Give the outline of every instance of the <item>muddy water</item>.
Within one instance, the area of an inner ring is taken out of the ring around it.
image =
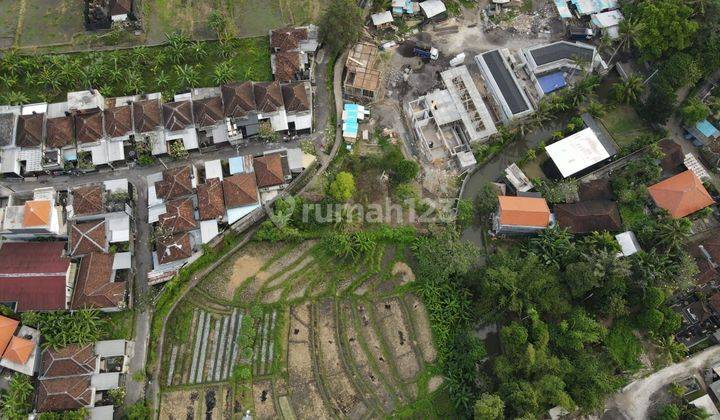
[[[528,149],[536,147],[543,140],[547,141],[555,130],[562,126],[561,124],[547,124],[543,129],[536,129],[516,141],[506,145],[505,148],[471,175],[466,185],[461,198],[473,201],[474,202],[478,192],[486,182],[494,182],[500,179],[503,174],[506,167],[522,158]],[[470,241],[479,246],[482,246],[482,228],[479,226],[472,225],[463,231],[462,239]]]

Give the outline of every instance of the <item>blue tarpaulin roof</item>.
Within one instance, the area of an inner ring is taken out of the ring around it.
[[[554,0],[557,9],[559,14],[562,19],[567,19],[572,18],[572,14],[568,6],[567,0]]]
[[[696,128],[704,135],[709,138],[712,138],[720,135],[720,133],[717,128],[713,125],[707,120],[702,121],[697,123]]]
[[[562,73],[563,72],[558,72],[550,74],[538,78],[538,82],[540,85],[544,93],[547,94],[562,88],[566,86],[566,82]]]

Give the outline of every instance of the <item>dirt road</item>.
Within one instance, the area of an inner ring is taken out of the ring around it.
[[[711,365],[720,361],[720,346],[714,346],[680,363],[671,365],[647,377],[632,382],[611,398],[606,405],[607,410],[614,413],[613,418],[619,418],[618,414],[627,419],[640,419],[647,418],[646,413],[650,405],[650,399],[652,395],[664,386],[678,379],[688,376],[697,370]]]

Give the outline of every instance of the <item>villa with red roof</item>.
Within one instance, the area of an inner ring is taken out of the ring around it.
[[[688,170],[649,187],[647,188],[656,205],[668,211],[673,219],[681,218],[692,214],[715,203],[713,199],[707,191],[699,178],[692,171]]]

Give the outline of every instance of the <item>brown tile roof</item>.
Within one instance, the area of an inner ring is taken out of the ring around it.
[[[263,82],[254,84],[254,92],[255,102],[257,105],[257,110],[260,112],[274,112],[283,106],[283,100],[279,82],[275,81],[276,82]]]
[[[299,48],[300,41],[306,40],[308,37],[307,29],[303,28],[280,28],[272,31],[270,37],[271,47],[280,51],[287,51]]]
[[[279,52],[274,55],[275,59],[275,80],[282,82],[289,82],[296,79],[296,74],[301,70],[300,57],[300,53],[296,52]]]
[[[96,367],[97,359],[94,353],[94,343],[83,345],[70,345],[57,350],[50,348],[43,351],[41,358],[41,366],[39,376],[40,379],[47,378],[52,378],[94,374]]]
[[[687,216],[713,204],[714,201],[705,188],[700,180],[692,171],[688,170],[651,186],[648,189],[657,206],[667,210],[673,218],[679,218]]]
[[[192,201],[189,197],[185,199],[177,200],[168,202],[166,206],[167,212],[159,216],[159,225],[167,232],[172,233],[185,232],[199,228],[194,216],[194,206]]]
[[[163,104],[162,111],[163,109],[163,117],[165,124],[165,128],[171,131],[176,131],[181,130],[193,123],[192,108],[192,101],[181,101],[179,102],[172,102]]]
[[[132,118],[132,106],[117,106],[119,107],[109,108],[104,111],[105,115],[105,130],[109,137],[121,137],[133,131]]]
[[[562,228],[569,228],[570,232],[577,234],[605,231],[614,232],[622,229],[622,223],[616,203],[608,200],[594,200],[568,204],[559,204],[554,207],[557,224]]]
[[[11,340],[5,351],[2,355],[2,359],[21,365],[24,365],[30,357],[36,346],[34,342],[31,340],[20,337],[14,336]]]
[[[76,136],[78,143],[89,143],[97,141],[103,137],[103,114],[101,110],[97,109],[92,110],[78,111],[75,117]]]
[[[0,315],[0,355],[4,352],[10,343],[19,325],[19,321]]]
[[[519,226],[548,227],[550,219],[550,211],[546,201],[542,198],[507,196],[498,196],[499,206],[499,220],[502,225]]]
[[[69,247],[70,245],[70,255],[75,256],[83,255],[93,252],[107,252],[108,248],[107,227],[104,219],[78,223],[72,223],[71,227]]]
[[[74,214],[82,216],[98,214],[104,212],[104,201],[103,188],[99,183],[94,185],[90,185],[77,187],[72,190]]]
[[[309,111],[310,107],[310,102],[308,97],[305,83],[293,83],[282,86],[282,95],[286,111],[295,112]]]
[[[41,145],[43,137],[43,132],[45,117],[44,113],[37,114],[21,115],[18,119],[16,146],[23,147],[36,147]]]
[[[71,116],[62,116],[64,117],[53,118],[49,118],[46,123],[46,146],[52,148],[60,148],[72,143],[74,136],[74,118]]]
[[[184,166],[167,169],[162,172],[163,180],[156,183],[156,193],[158,197],[168,200],[185,196],[193,193],[191,176],[192,176],[191,166]]]
[[[247,81],[246,82],[222,85],[221,89],[224,111],[226,116],[231,117],[244,117],[248,112],[255,111],[257,108],[254,95],[253,82]]]
[[[153,131],[158,127],[163,125],[162,120],[160,102],[157,100],[145,100],[141,101],[133,102],[133,117],[136,131],[143,133]]]
[[[670,173],[674,173],[680,166],[684,164],[684,154],[680,145],[671,139],[663,139],[658,144],[663,153],[663,157],[661,161],[661,166],[664,171]]]
[[[609,179],[605,178],[595,180],[585,183],[581,183],[579,186],[579,196],[581,201],[600,200],[610,200],[614,198]]]
[[[216,178],[206,180],[206,183],[198,186],[199,212],[200,220],[209,220],[221,218],[225,215],[225,207],[223,195],[223,182]]]
[[[698,242],[688,244],[686,248],[688,252],[694,259],[698,268],[698,273],[695,277],[695,282],[698,284],[705,284],[717,278],[718,276],[718,271],[706,257],[699,246],[702,245],[713,260],[717,257],[714,256],[720,251],[720,247],[719,247],[710,243],[712,242],[707,240],[700,244],[696,243]],[[710,239],[717,238],[717,232],[714,232]],[[716,243],[720,241],[713,241]]]
[[[707,239],[702,240],[698,245],[702,245],[702,246],[716,263],[720,264],[720,228],[715,228],[707,233]],[[699,248],[696,245],[695,248]]]
[[[188,258],[192,256],[192,250],[189,233],[180,233],[182,234],[171,235],[158,239],[156,244],[157,248],[157,256],[160,264],[164,264]]]
[[[281,155],[278,153],[274,153],[255,158],[253,161],[255,174],[257,181],[257,186],[261,188],[285,184],[284,174]]]
[[[223,188],[226,208],[233,208],[258,203],[258,196],[256,180],[253,173],[243,173],[228,177],[223,180]]]
[[[94,394],[91,388],[91,375],[64,378],[46,379],[38,381],[36,408],[38,412],[43,412],[73,410],[88,406],[93,403]]]
[[[196,124],[200,127],[206,127],[214,125],[219,121],[225,118],[224,117],[222,102],[221,97],[212,97],[193,101],[193,111]]]
[[[110,7],[110,15],[123,15],[131,13],[132,9],[132,0],[111,0]]]
[[[82,258],[79,268],[76,285],[73,294],[71,304],[71,308],[77,310],[89,308],[98,309],[119,307],[125,300],[126,286],[126,282],[116,282],[112,281],[114,254],[98,253],[92,253]]]

